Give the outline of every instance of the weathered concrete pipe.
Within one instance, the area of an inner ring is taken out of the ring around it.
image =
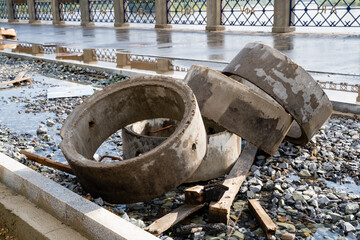
[[[224,69],[223,73],[227,75],[235,75],[245,79],[260,88],[276,100],[285,110],[291,114],[296,121],[293,128],[300,127],[299,134],[294,134],[295,130],[286,138],[291,142],[302,145],[306,144],[328,118],[332,112],[332,105],[326,94],[307,71],[293,61],[288,57],[277,50],[263,44],[255,43],[248,43]]]
[[[204,181],[220,177],[229,172],[239,156],[241,152],[241,138],[227,131],[213,122],[203,118],[208,138],[207,152],[203,160],[198,168],[190,178],[185,182],[193,182]],[[141,121],[130,125],[122,129],[123,149],[123,153],[124,159],[132,158],[151,150],[163,142],[172,134],[178,123],[177,121],[168,119],[161,118]],[[163,129],[160,131],[156,131],[156,129]]]
[[[148,200],[166,192],[182,183],[190,177],[199,166],[206,152],[206,133],[200,112],[194,95],[190,88],[182,82],[168,77],[150,76],[138,76],[111,85],[89,97],[71,113],[65,122],[61,130],[62,141],[60,146],[65,156],[85,190],[89,192],[94,196],[100,196],[108,202],[129,203]],[[157,147],[142,155],[125,161],[104,163],[93,160],[93,155],[101,144],[112,134],[118,130],[132,123],[152,118],[169,118],[179,121],[178,127],[170,137]]]
[[[248,87],[221,73],[203,66],[199,66],[193,65],[190,69],[185,77],[185,81],[191,88],[195,94],[203,116],[215,122],[229,131],[234,133],[250,142],[259,148],[271,155],[275,153],[288,131],[293,121],[292,117],[280,106],[274,104],[261,96],[257,94]]]

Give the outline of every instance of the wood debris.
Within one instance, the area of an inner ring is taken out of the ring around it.
[[[0,39],[9,40],[17,40],[17,34],[15,30],[14,29],[4,28],[0,28]]]
[[[257,147],[249,143],[245,147],[239,158],[230,172],[223,183],[223,185],[229,188],[224,194],[219,201],[215,202],[211,202],[209,208],[209,222],[218,222],[228,224],[229,220],[230,213],[230,209],[235,198],[242,184],[245,180],[249,172],[252,165],[257,152]]]
[[[184,219],[193,213],[197,211],[206,205],[205,203],[201,204],[185,204],[176,209],[157,220],[155,221],[145,229],[147,231],[155,235],[158,235],[162,233],[171,227]]]
[[[28,152],[24,150],[21,150],[20,153],[25,155],[29,159],[39,163],[55,169],[74,175],[74,173],[70,166],[65,164],[60,163],[49,159],[33,153]]]
[[[272,238],[271,237],[273,234],[274,236],[277,229],[277,226],[272,220],[269,216],[261,206],[259,202],[255,199],[250,199],[248,200],[249,204],[249,209],[254,216],[260,224],[265,233],[268,238]]]
[[[25,77],[26,71],[22,72],[20,72],[15,78],[14,80],[0,83],[0,87],[12,84],[19,84],[23,82],[31,82],[31,78],[27,77]]]

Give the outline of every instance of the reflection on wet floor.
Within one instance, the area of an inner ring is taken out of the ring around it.
[[[11,41],[4,41],[0,46],[6,51],[11,51],[15,53],[19,53],[51,59],[67,60],[105,67],[117,68],[127,70],[139,70],[145,74],[164,74],[183,79],[191,65],[203,65],[221,71],[228,63],[220,60],[201,60],[178,58],[172,58],[160,56],[142,54],[133,54],[123,49],[100,48],[96,49],[83,49],[66,47],[60,44],[55,43],[39,44],[24,43]],[[360,79],[360,75],[319,73],[320,72],[311,72],[311,74],[318,82],[323,89],[325,89],[331,100],[342,102],[345,98],[347,103],[358,104],[360,101],[360,90],[359,85]],[[218,51],[212,51],[211,59],[223,59],[222,50],[224,40],[218,38],[224,35],[212,34],[208,34],[207,43],[210,49],[219,48]],[[284,51],[293,49],[292,35],[274,35],[274,45],[279,49]],[[165,39],[172,36],[165,34],[166,38],[159,32],[157,42],[159,47],[166,47],[172,39]]]

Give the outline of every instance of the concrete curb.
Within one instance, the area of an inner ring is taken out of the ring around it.
[[[101,207],[87,200],[38,173],[15,160],[1,153],[0,154],[0,181],[9,188],[17,193],[21,194],[33,203],[41,208],[65,224],[71,227],[89,239],[132,239],[136,240],[149,239],[158,239],[158,238],[123,219],[113,214]]]

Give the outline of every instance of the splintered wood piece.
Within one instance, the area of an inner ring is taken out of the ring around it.
[[[0,28],[0,35],[7,36],[16,37],[17,34],[15,30],[13,29],[8,29]]]
[[[187,189],[184,191],[185,197],[185,203],[190,204],[196,204],[203,203],[204,201],[204,186],[198,185]]]
[[[20,150],[20,153],[25,155],[29,159],[39,163],[62,171],[74,175],[74,173],[70,166],[68,165],[57,162],[54,161],[36,154],[28,152],[24,150]]]
[[[0,87],[5,86],[11,84],[13,84],[23,82],[31,82],[31,79],[29,78],[24,78],[24,77],[26,73],[26,71],[22,72],[20,72],[15,78],[14,80],[6,82],[0,83]]]
[[[162,233],[171,227],[184,219],[193,213],[197,211],[206,205],[207,204],[199,204],[195,205],[191,204],[185,204],[153,222],[150,226],[148,226],[145,230],[155,235],[158,235]]]
[[[253,215],[257,220],[260,224],[262,228],[266,234],[268,239],[270,239],[273,234],[274,236],[277,229],[277,226],[272,220],[269,216],[261,206],[259,202],[255,199],[250,199],[248,200],[249,204],[249,209]]]
[[[230,213],[230,209],[235,198],[242,184],[246,178],[249,171],[254,161],[257,151],[257,147],[249,143],[248,142],[243,151],[230,172],[223,183],[223,185],[229,188],[224,194],[219,201],[215,202],[211,202],[209,206],[209,222],[217,223],[221,223],[228,224],[229,220]]]

